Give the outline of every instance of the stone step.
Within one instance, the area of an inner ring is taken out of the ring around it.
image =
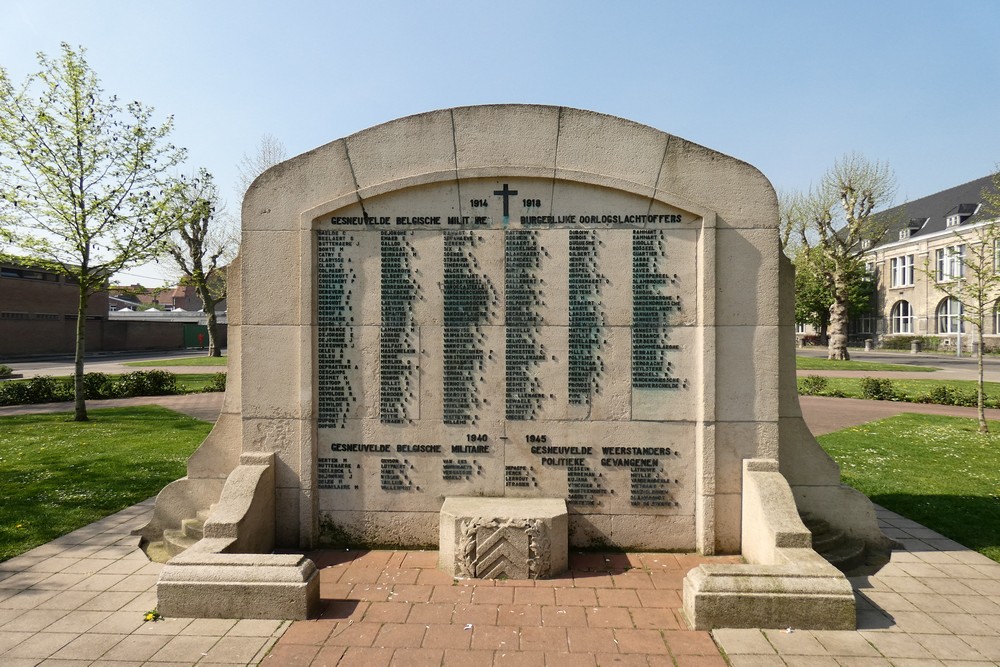
[[[171,557],[176,556],[199,541],[198,539],[186,535],[183,529],[167,529],[163,532],[166,549]]]
[[[843,572],[847,572],[855,569],[865,564],[866,559],[865,552],[865,545],[864,541],[854,538],[845,538],[842,542],[832,549],[822,552],[821,555],[832,564]]]
[[[800,517],[804,524],[814,535],[829,532],[831,528],[830,524],[825,520],[807,513],[800,514]]]
[[[146,555],[152,562],[165,563],[172,557],[167,548],[165,542],[161,540],[161,541],[152,542],[147,545],[145,551]]]
[[[845,539],[845,535],[843,531],[830,529],[824,532],[812,532],[812,545],[814,550],[820,553],[829,551],[835,548]]]
[[[185,536],[201,540],[204,536],[204,522],[199,519],[183,519],[181,529]]]

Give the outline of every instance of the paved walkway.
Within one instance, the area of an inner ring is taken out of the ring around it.
[[[896,514],[881,509],[878,516],[886,532],[904,545],[878,574],[851,580],[858,596],[859,630],[835,632],[792,630],[717,630],[710,634],[687,630],[679,611],[681,582],[689,567],[715,559],[673,554],[576,554],[569,575],[546,581],[455,581],[435,569],[436,551],[323,551],[310,554],[321,568],[322,618],[299,622],[173,618],[144,623],[143,614],[156,606],[155,583],[162,565],[148,562],[129,532],[144,523],[152,507],[149,500],[0,564],[0,665],[7,667],[56,667],[156,665],[350,665],[573,666],[621,665],[694,667],[731,666],[964,666],[1000,664],[1000,565]]]

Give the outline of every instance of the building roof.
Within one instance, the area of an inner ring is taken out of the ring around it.
[[[900,241],[899,232],[904,229],[910,229],[909,239],[913,239],[949,229],[948,218],[955,215],[960,216],[960,224],[972,223],[995,217],[981,205],[983,201],[982,194],[984,189],[995,191],[992,174],[900,205],[878,213],[878,216],[889,220],[889,229],[877,245],[892,243]]]

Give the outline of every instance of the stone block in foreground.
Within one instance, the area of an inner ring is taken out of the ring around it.
[[[546,578],[564,572],[568,567],[568,515],[565,500],[550,498],[510,498],[452,497],[445,500],[440,515],[439,566],[442,570],[459,577],[490,579],[515,579],[520,580]]]

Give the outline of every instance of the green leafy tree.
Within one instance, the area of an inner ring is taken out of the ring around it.
[[[834,298],[825,273],[823,273],[824,261],[813,256],[816,250],[810,251],[803,249],[795,255],[794,263],[796,268],[795,281],[795,314],[797,323],[811,325],[825,337],[830,321],[830,313]],[[863,263],[859,262],[851,270],[847,276],[848,294],[848,314],[851,319],[872,313],[876,284],[865,270]]]
[[[79,287],[75,353],[75,420],[87,420],[83,381],[84,369],[86,313],[88,298],[105,288],[111,275],[161,255],[174,223],[164,207],[170,181],[167,172],[181,161],[185,153],[168,142],[173,120],[155,125],[152,109],[134,101],[121,106],[115,97],[106,98],[97,77],[84,58],[85,51],[63,44],[58,58],[37,54],[41,70],[16,87],[4,69],[0,71],[0,203],[12,220],[13,245],[28,256],[30,261],[70,277]]]
[[[782,198],[781,220],[788,238],[794,236],[805,251],[812,270],[825,284],[831,299],[829,309],[829,342],[828,359],[850,359],[847,347],[847,330],[851,307],[852,295],[857,289],[856,278],[865,273],[863,256],[867,248],[881,240],[892,221],[875,213],[877,208],[883,208],[891,201],[895,191],[895,178],[887,164],[879,162],[871,162],[857,154],[850,154],[836,161],[834,165],[823,177],[819,185],[808,192],[790,195]]]
[[[219,211],[220,205],[217,188],[210,173],[202,169],[194,179],[182,180],[173,197],[177,223],[176,231],[172,234],[168,248],[170,256],[181,274],[180,284],[193,286],[201,300],[206,314],[209,343],[209,356],[221,357],[221,349],[218,343],[218,327],[215,306],[226,298],[227,288],[225,266],[235,255],[239,242],[227,217]]]

